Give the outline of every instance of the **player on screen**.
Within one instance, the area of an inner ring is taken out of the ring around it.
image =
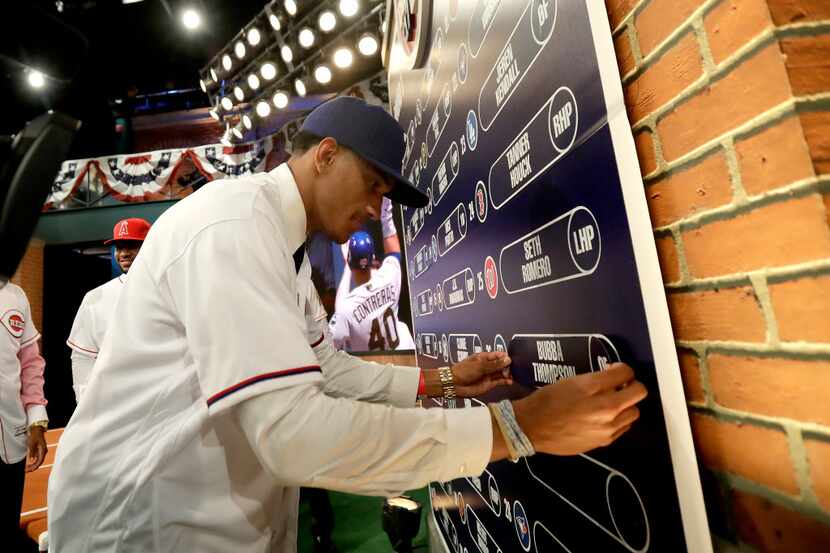
[[[385,257],[379,269],[372,271],[375,260],[375,247],[371,236],[365,231],[355,232],[350,238],[348,244],[347,264],[351,270],[351,279],[348,271],[344,271],[337,295],[335,313],[330,322],[332,337],[337,348],[352,351],[365,351],[415,349],[409,327],[398,319],[398,305],[401,287],[401,275],[400,244],[392,217],[391,201],[384,199],[381,218],[383,228]],[[347,290],[352,277],[356,285],[352,291]]]

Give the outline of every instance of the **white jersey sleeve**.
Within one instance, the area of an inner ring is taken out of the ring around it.
[[[85,295],[77,312],[68,338],[66,343],[76,353],[95,359],[98,354],[100,345],[95,338],[96,334],[94,326],[95,322],[92,307],[92,290]]]
[[[255,219],[227,220],[206,228],[199,233],[164,273],[172,302],[187,333],[188,347],[197,369],[201,390],[211,414],[222,412],[247,398],[279,388],[320,382],[322,377],[319,365],[308,342],[305,305],[298,305],[300,295],[293,260],[273,226]]]

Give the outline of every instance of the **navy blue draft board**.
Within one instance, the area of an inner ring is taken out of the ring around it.
[[[395,34],[389,80],[391,110],[406,131],[407,149],[402,171],[431,198],[427,208],[403,210],[405,248],[419,366],[430,368],[458,362],[476,351],[509,350],[516,385],[481,400],[515,397],[578,374],[600,370],[621,359],[632,366],[651,394],[641,407],[641,420],[614,445],[571,458],[540,455],[514,462],[492,463],[481,477],[431,484],[434,514],[449,551],[454,553],[563,552],[650,552],[711,551],[694,457],[642,188],[622,99],[604,5],[562,0],[482,0],[433,2],[423,66],[412,70],[395,70],[395,48],[415,48]],[[671,361],[659,380],[635,249],[652,250],[649,270],[663,315],[661,335]],[[619,167],[634,164],[626,185],[635,188],[646,231],[641,243],[635,243]],[[670,449],[663,401],[670,388],[681,431]],[[608,108],[600,71],[610,72],[615,82],[613,110]],[[625,154],[615,152],[614,117],[627,137]],[[599,65],[597,48],[606,48],[605,68]],[[396,12],[393,25],[412,31]],[[591,29],[599,12],[604,29]],[[407,9],[408,2],[394,2],[397,10]],[[691,469],[679,473],[678,460]],[[682,487],[692,490],[681,501]]]

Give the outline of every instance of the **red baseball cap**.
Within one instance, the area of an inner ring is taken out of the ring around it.
[[[116,241],[127,240],[144,241],[150,229],[151,225],[148,221],[140,218],[127,218],[116,223],[113,229],[113,238],[104,242],[106,246]]]

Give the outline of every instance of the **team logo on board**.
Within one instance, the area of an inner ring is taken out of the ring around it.
[[[516,532],[523,549],[529,552],[531,539],[530,536],[529,524],[523,507],[521,503],[515,501],[514,506],[514,511],[513,513]]]

